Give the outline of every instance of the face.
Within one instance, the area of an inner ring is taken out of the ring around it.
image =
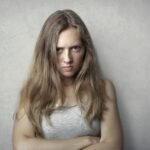
[[[61,32],[58,39],[57,48],[57,68],[60,73],[61,74],[63,78],[68,79],[73,79],[76,74],[80,69],[81,68],[84,54],[84,49],[80,39],[80,35],[76,28],[72,27],[69,28]]]

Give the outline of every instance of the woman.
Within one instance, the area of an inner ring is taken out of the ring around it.
[[[22,89],[20,96],[20,102],[17,111],[14,125],[13,140],[14,150],[77,150],[81,149],[88,150],[121,150],[122,146],[122,133],[117,107],[116,97],[112,83],[108,80],[104,80],[100,79],[95,61],[95,53],[93,44],[87,29],[85,25],[79,16],[71,10],[61,10],[54,13],[47,19],[40,33],[36,46],[32,65],[27,79]]]

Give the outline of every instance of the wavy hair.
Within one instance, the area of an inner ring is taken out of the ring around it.
[[[42,28],[37,41],[35,48],[33,60],[29,73],[20,93],[20,103],[18,107],[18,113],[23,107],[27,114],[27,115],[33,126],[37,135],[40,136],[42,135],[41,124],[42,115],[48,116],[52,113],[55,108],[55,105],[60,98],[62,106],[65,100],[65,94],[63,90],[63,83],[60,76],[56,66],[56,51],[58,38],[60,33],[64,30],[70,27],[75,27],[78,31],[80,33],[80,37],[85,50],[82,66],[75,78],[74,82],[75,92],[76,97],[78,105],[80,106],[86,120],[89,122],[94,118],[98,116],[100,120],[102,116],[102,112],[104,108],[104,99],[103,97],[104,93],[103,86],[103,82],[100,77],[96,63],[96,58],[95,49],[92,42],[90,35],[84,23],[78,15],[74,11],[70,10],[58,10],[49,16],[45,22]]]

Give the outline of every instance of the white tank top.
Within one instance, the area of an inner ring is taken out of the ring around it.
[[[76,105],[77,106],[65,107],[61,107],[61,108],[54,111],[48,119],[45,118],[47,117],[43,117],[42,120],[41,124],[44,138],[49,139],[65,139],[77,137],[82,136],[99,136],[100,134],[100,123],[98,119],[93,120],[89,126],[84,119],[84,118],[81,113],[80,107]]]

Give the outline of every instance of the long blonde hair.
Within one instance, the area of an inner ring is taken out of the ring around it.
[[[59,10],[49,16],[43,26],[36,44],[33,60],[28,77],[20,93],[20,103],[18,109],[18,111],[23,108],[25,109],[29,119],[34,127],[36,134],[40,136],[42,135],[41,124],[41,115],[46,115],[47,116],[51,114],[58,99],[59,98],[63,104],[65,100],[65,95],[63,89],[63,84],[60,76],[56,66],[56,51],[57,43],[60,32],[66,29],[71,26],[76,28],[79,31],[81,39],[85,49],[85,53],[82,66],[75,78],[74,84],[75,88],[75,93],[77,100],[78,104],[83,112],[86,120],[90,122],[93,118],[97,117],[101,118],[104,107],[104,103],[103,94],[104,94],[103,87],[103,83],[99,76],[98,69],[96,64],[95,51],[90,35],[85,25],[81,19],[76,13],[71,10]]]

